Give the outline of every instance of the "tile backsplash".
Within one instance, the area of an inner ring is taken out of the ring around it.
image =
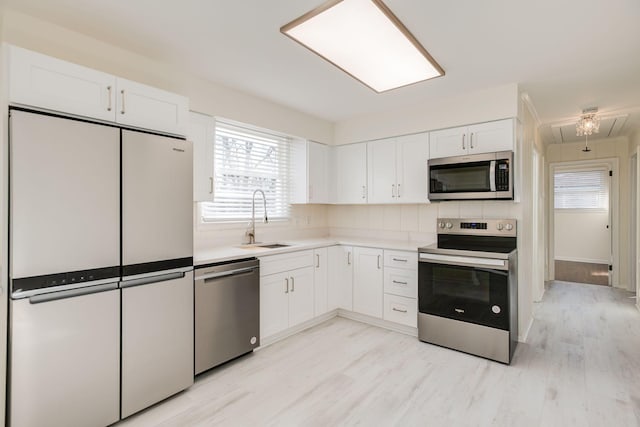
[[[292,205],[290,219],[286,221],[274,221],[268,224],[261,224],[259,217],[256,223],[256,234],[259,241],[268,242],[324,237],[328,235],[370,239],[395,240],[430,243],[436,239],[436,222],[439,217],[468,218],[519,218],[520,212],[519,204],[508,201],[452,201],[427,204],[399,205]],[[194,246],[196,250],[219,246],[236,245],[243,243],[248,221],[229,224],[199,224],[196,206],[194,224]]]
[[[354,237],[392,239],[414,241],[435,240],[437,218],[445,217],[460,218],[494,218],[513,218],[520,219],[520,206],[512,201],[450,201],[416,205],[334,205],[328,206],[328,223],[331,235],[343,235]]]

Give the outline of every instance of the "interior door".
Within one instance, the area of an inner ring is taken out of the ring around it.
[[[116,128],[22,111],[12,110],[10,114],[11,176],[11,276],[18,278],[118,266],[120,248],[120,173],[119,132]]]
[[[123,266],[150,262],[172,260],[192,257],[193,252],[192,153],[192,144],[184,140],[139,132],[122,130],[122,174],[123,186],[122,190],[123,232]]]

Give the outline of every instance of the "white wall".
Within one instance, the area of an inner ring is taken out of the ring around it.
[[[555,259],[558,260],[593,263],[608,264],[611,250],[609,232],[606,227],[609,220],[608,212],[569,211],[556,208],[554,216],[555,232]]]
[[[518,111],[518,84],[510,84],[465,94],[457,97],[432,101],[426,101],[422,104],[380,113],[366,115],[338,122],[335,126],[335,144],[344,144],[396,136],[469,124],[508,118],[517,117]]]
[[[624,137],[589,140],[589,146],[592,151],[587,153],[583,152],[584,142],[553,144],[548,145],[546,152],[547,160],[549,164],[553,163],[583,161],[603,159],[617,159],[619,168],[617,177],[619,198],[617,205],[618,215],[618,230],[611,229],[614,248],[618,255],[617,277],[612,284],[613,286],[627,289],[630,283],[629,276],[629,248],[630,242],[629,231],[630,223],[629,218],[630,210],[628,192],[629,194],[629,139]],[[614,259],[614,269],[616,269],[616,259]],[[555,239],[552,233],[549,238]],[[550,242],[554,248],[556,243]],[[548,173],[553,173],[550,168]],[[549,258],[550,263],[554,261]],[[552,264],[549,269],[553,269]]]

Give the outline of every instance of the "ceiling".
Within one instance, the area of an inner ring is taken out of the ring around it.
[[[489,0],[434,1],[416,0],[384,0],[387,4],[446,71],[446,76],[385,93],[377,94],[280,33],[279,27],[321,4],[324,0],[245,0],[239,1],[209,0],[160,1],[156,0],[5,0],[6,7],[43,19],[156,59],[180,65],[202,77],[334,122],[369,113],[382,112],[509,83],[518,83],[529,95],[549,136],[551,127],[577,118],[583,108],[597,106],[602,114],[628,114],[623,133],[640,126],[640,3],[636,0],[533,0],[527,1]]]

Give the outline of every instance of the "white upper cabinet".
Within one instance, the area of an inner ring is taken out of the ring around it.
[[[428,203],[426,181],[427,162],[429,155],[429,138],[428,133],[417,134],[369,142],[367,147],[368,159],[368,203]]]
[[[509,151],[514,150],[514,137],[515,133],[514,128],[513,119],[504,119],[506,120],[495,121],[468,126],[469,138],[469,153],[485,153],[503,151]]]
[[[215,137],[215,121],[213,117],[203,114],[194,112],[190,112],[187,139],[193,143],[193,168],[194,180],[193,184],[194,194],[194,201],[199,202],[212,202],[214,194],[214,159]]]
[[[117,103],[116,122],[127,125],[179,135],[186,135],[188,124],[188,99],[182,96],[125,79],[117,78]]]
[[[119,123],[136,127],[178,135],[186,135],[188,123],[188,99],[182,96],[111,75],[82,66],[14,46],[8,46],[9,56],[9,103],[40,108],[73,115]]]
[[[397,189],[396,171],[397,167],[396,150],[396,142],[395,138],[367,142],[368,168],[368,202],[373,204],[386,203],[396,203]]]
[[[115,111],[116,77],[102,72],[13,46],[9,46],[9,99],[11,103],[37,107],[49,110],[64,112],[74,115],[109,121],[115,121]]]
[[[340,204],[363,204],[367,203],[367,143],[358,143],[348,145],[336,146],[333,151],[335,170],[332,175],[335,180],[333,184],[335,191],[335,198],[334,202]]]
[[[330,161],[330,148],[326,145],[306,140],[294,140],[292,143],[291,166],[292,180],[292,204],[324,204],[329,203]]]
[[[509,151],[514,150],[514,119],[501,120],[473,125],[434,131],[430,133],[430,158],[440,158],[444,157],[486,153],[501,151]]]
[[[397,150],[397,202],[402,203],[428,203],[427,178],[427,164],[429,157],[429,133],[421,133],[419,134],[403,136],[396,139]]]

